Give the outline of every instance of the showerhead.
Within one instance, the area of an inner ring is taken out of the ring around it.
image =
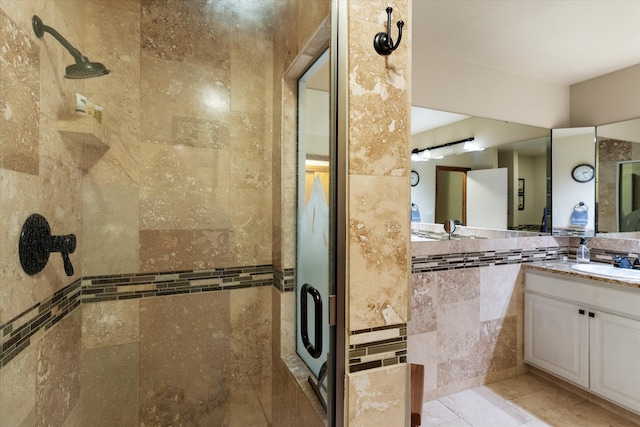
[[[66,71],[65,78],[70,79],[83,79],[97,77],[104,75],[109,74],[109,72],[103,64],[94,62],[82,62],[67,66]]]
[[[41,38],[45,31],[49,33],[66,48],[75,59],[76,63],[66,67],[66,73],[65,78],[70,79],[82,79],[102,76],[110,73],[103,64],[95,62],[91,62],[84,56],[53,28],[43,24],[41,19],[35,14],[32,19],[32,25],[34,32],[38,38]]]

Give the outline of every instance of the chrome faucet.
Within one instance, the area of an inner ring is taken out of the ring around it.
[[[640,259],[636,258],[631,264],[631,260],[627,257],[620,256],[616,256],[614,260],[614,267],[616,267],[626,269],[640,269]]]
[[[448,235],[449,240],[451,240],[452,235],[454,232],[456,228],[456,225],[454,220],[447,220],[443,223],[445,231],[449,234]]]

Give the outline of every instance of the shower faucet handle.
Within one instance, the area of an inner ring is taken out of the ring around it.
[[[69,256],[69,254],[74,252],[76,248],[76,237],[73,233],[68,235],[51,236],[50,245],[50,252],[60,252],[62,257],[64,266],[65,272],[67,276],[71,276],[75,273],[71,262]]]
[[[25,272],[30,275],[34,275],[43,270],[47,263],[51,252],[60,252],[62,256],[65,272],[67,276],[73,276],[74,270],[69,255],[75,251],[77,242],[75,234],[53,236],[49,225],[46,219],[42,216],[38,214],[31,214],[23,224],[18,247],[21,266]]]

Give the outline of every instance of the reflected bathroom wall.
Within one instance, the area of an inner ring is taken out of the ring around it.
[[[422,223],[442,223],[435,211],[437,201],[442,200],[445,205],[449,198],[448,192],[436,192],[436,170],[440,167],[468,168],[476,171],[499,168],[508,168],[507,181],[508,195],[506,215],[502,222],[508,225],[504,229],[531,231],[538,233],[543,229],[543,214],[547,203],[547,188],[550,172],[547,162],[550,137],[550,130],[542,128],[477,117],[463,117],[457,121],[412,135],[411,149],[423,149],[474,136],[473,149],[483,148],[483,151],[469,151],[423,161],[412,161],[411,166],[419,175],[420,179],[417,185],[411,188],[412,203],[418,206]],[[491,206],[466,206],[490,212]],[[526,183],[521,192],[518,187],[521,182]],[[448,113],[432,110],[426,110],[446,115]]]
[[[578,128],[552,129],[552,198],[553,202],[552,213],[553,235],[580,235],[593,236],[595,232],[596,207],[595,202],[595,185],[593,177],[584,181],[573,176],[573,171],[576,166],[583,164],[591,166],[595,165],[595,128],[591,127]]]

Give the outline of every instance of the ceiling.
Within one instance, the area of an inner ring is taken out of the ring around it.
[[[424,0],[412,0],[412,25],[406,25],[412,32],[412,56],[420,55],[421,51],[432,51],[530,79],[567,86],[640,63],[640,0]],[[425,126],[423,120],[412,120],[416,126]]]

